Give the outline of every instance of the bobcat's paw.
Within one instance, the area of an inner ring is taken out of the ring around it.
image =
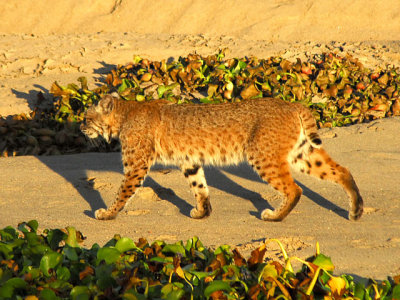
[[[190,216],[195,219],[199,219],[210,216],[212,210],[210,205],[209,204],[205,207],[206,208],[201,211],[196,208],[193,208],[190,213]]]
[[[264,209],[261,214],[261,218],[265,221],[272,221],[277,222],[282,220],[284,218],[278,214],[277,213],[277,212],[270,209]]]
[[[353,221],[356,221],[360,219],[363,213],[363,209],[361,206],[357,211],[353,212],[349,212],[349,219]]]
[[[199,219],[204,217],[205,216],[205,212],[204,211],[200,211],[196,209],[198,208],[193,208],[190,212],[190,216],[195,219]]]
[[[99,220],[110,220],[115,218],[116,216],[109,213],[106,209],[102,208],[95,211],[95,218]]]

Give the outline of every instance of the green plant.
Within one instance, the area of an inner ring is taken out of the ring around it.
[[[315,255],[305,260],[295,257],[289,257],[279,240],[268,240],[251,254],[247,261],[235,248],[232,252],[229,246],[221,245],[214,251],[205,247],[197,237],[190,238],[186,243],[180,242],[169,244],[162,241],[156,241],[151,244],[142,238],[135,243],[131,239],[117,235],[102,247],[95,243],[90,249],[81,248],[80,243],[83,238],[82,234],[73,228],[45,230],[39,234],[36,220],[18,224],[18,230],[10,226],[0,229],[0,299],[7,299],[95,299],[206,299],[303,299],[327,297],[329,299],[342,299],[348,297],[362,299],[400,299],[400,277],[379,282],[371,280],[365,285],[355,282],[350,275],[333,276],[334,267],[329,257],[319,253],[319,245]],[[272,242],[279,244],[285,260],[284,264],[264,258],[267,245]],[[300,270],[294,271],[291,264],[294,259],[303,263]]]
[[[274,57],[259,59],[255,57],[233,58],[225,58],[225,54],[223,50],[215,54],[204,57],[195,53],[172,61],[152,61],[135,56],[132,62],[115,68],[106,77],[106,83],[92,91],[88,88],[86,79],[82,77],[78,79],[79,85],[73,84],[61,85],[55,82],[50,89],[52,96],[50,109],[46,110],[36,109],[28,115],[24,114],[0,118],[0,134],[5,137],[0,145],[0,156],[35,154],[33,155],[72,153],[93,150],[80,133],[79,126],[88,107],[94,103],[106,93],[117,92],[126,101],[148,101],[163,98],[175,103],[200,103],[204,104],[245,101],[260,97],[275,97],[292,102],[300,102],[311,110],[319,127],[332,127],[349,125],[380,118],[400,115],[400,69],[393,66],[372,70],[366,68],[356,59],[350,56],[343,57],[332,53],[317,55],[304,63],[298,58],[295,63],[279,57]],[[34,134],[35,129],[51,129],[50,135]],[[103,145],[95,151],[108,151],[117,148]],[[38,93],[39,102],[45,101],[43,94]]]

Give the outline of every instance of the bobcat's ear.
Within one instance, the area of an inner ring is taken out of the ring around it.
[[[110,95],[106,95],[99,101],[98,106],[98,111],[99,109],[101,113],[108,114],[112,112],[114,106],[114,102],[118,99]]]
[[[116,92],[115,91],[110,94],[110,95],[115,98],[120,99],[121,99],[120,95]]]

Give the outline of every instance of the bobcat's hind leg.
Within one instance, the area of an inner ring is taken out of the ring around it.
[[[141,187],[146,176],[154,160],[154,151],[150,143],[143,141],[137,141],[132,145],[140,145],[140,148],[134,149],[125,149],[122,146],[122,154],[124,166],[124,178],[119,189],[117,196],[113,204],[106,209],[101,208],[95,211],[95,218],[99,220],[108,220],[115,219],[117,215],[125,206],[128,201],[134,194],[137,188]]]
[[[350,201],[349,219],[354,221],[359,219],[362,215],[363,211],[363,201],[358,188],[350,172],[344,167],[338,164],[329,156],[325,150],[321,148],[319,149],[311,148],[310,152],[306,161],[307,168],[306,172],[318,178],[325,180],[329,180],[341,185],[349,197]]]
[[[197,219],[205,217],[210,216],[212,209],[209,198],[209,192],[204,173],[202,166],[195,164],[181,164],[181,169],[188,180],[192,191],[195,197],[196,201],[196,207],[191,210],[190,215],[193,218]]]
[[[272,162],[258,163],[264,160],[248,160],[262,179],[267,182],[273,187],[284,195],[284,199],[280,207],[274,210],[266,209],[262,211],[261,218],[266,221],[281,221],[288,215],[297,204],[302,194],[302,190],[294,181],[291,175],[288,163],[284,162],[278,163]]]

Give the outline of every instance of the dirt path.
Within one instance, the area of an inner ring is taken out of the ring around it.
[[[75,226],[87,236],[85,244],[88,248],[95,242],[103,244],[117,233],[136,239],[144,236],[150,241],[161,239],[171,242],[187,239],[196,235],[208,246],[227,244],[237,246],[247,255],[265,239],[278,238],[282,240],[290,254],[305,258],[314,252],[315,244],[319,240],[323,253],[332,257],[337,272],[384,279],[388,275],[397,275],[400,271],[400,191],[398,187],[398,176],[400,168],[400,117],[366,124],[331,130],[321,131],[326,148],[337,161],[350,168],[358,184],[365,201],[365,214],[359,222],[347,221],[348,200],[344,192],[336,185],[299,174],[295,176],[305,194],[293,212],[281,223],[264,222],[260,218],[261,211],[270,205],[276,207],[280,200],[276,193],[259,179],[247,165],[222,169],[207,168],[206,172],[213,208],[211,217],[201,220],[193,220],[188,216],[194,202],[185,178],[178,169],[168,167],[155,166],[145,183],[146,188],[139,193],[124,212],[115,221],[98,221],[93,218],[93,211],[112,202],[122,178],[119,153],[98,154],[94,153],[64,156],[0,158],[0,179],[2,192],[0,198],[0,227],[37,218],[41,228],[62,228],[66,226]],[[277,247],[271,246],[268,255],[279,258]]]

